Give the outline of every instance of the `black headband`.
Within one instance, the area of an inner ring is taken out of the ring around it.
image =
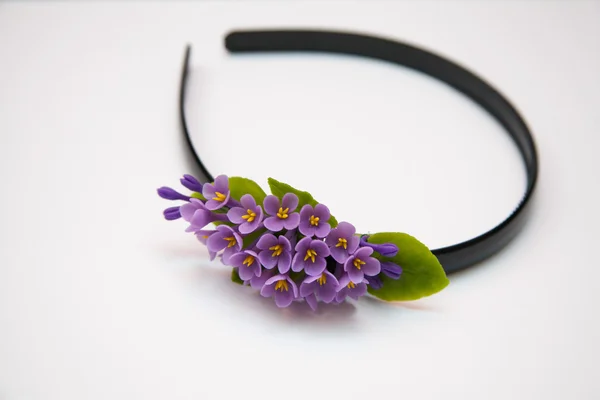
[[[467,241],[443,248],[432,250],[447,273],[465,268],[489,257],[504,247],[518,232],[525,222],[538,174],[538,163],[535,145],[531,134],[524,120],[506,98],[483,80],[464,68],[442,57],[410,45],[392,40],[357,34],[325,31],[295,30],[274,30],[272,31],[240,31],[231,33],[225,37],[225,46],[231,52],[324,52],[357,55],[387,61],[419,71],[442,81],[466,95],[481,106],[503,126],[517,145],[526,167],[527,175],[527,186],[523,197],[509,217],[488,232]],[[197,162],[206,182],[213,182],[213,177],[204,165],[192,144],[185,117],[185,90],[189,67],[190,46],[186,50],[180,89],[180,114],[183,131],[190,149]]]

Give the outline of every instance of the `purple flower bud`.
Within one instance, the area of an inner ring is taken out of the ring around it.
[[[182,200],[189,201],[190,197],[177,192],[173,189],[168,187],[162,187],[157,190],[158,195],[162,198],[169,200]]]
[[[368,284],[372,289],[377,290],[382,288],[383,286],[383,284],[379,276],[365,276],[365,277],[368,282]]]
[[[375,251],[385,257],[394,257],[398,252],[398,247],[392,243],[374,244],[367,242],[369,235],[362,235],[360,241],[360,247],[371,247]]]
[[[202,193],[202,184],[194,177],[190,175],[186,174],[180,179],[180,183],[185,187],[190,190],[195,192]]]
[[[399,279],[399,278],[402,273],[402,268],[398,265],[392,262],[388,261],[382,261],[381,264],[381,272],[385,274],[388,277],[392,279]]]
[[[163,214],[166,220],[175,220],[181,218],[180,207],[171,207],[164,210]]]

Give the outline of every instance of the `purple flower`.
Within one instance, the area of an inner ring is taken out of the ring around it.
[[[259,293],[264,297],[274,297],[276,305],[281,308],[289,306],[292,302],[292,301],[298,297],[298,289],[296,285],[290,277],[286,275],[275,275],[267,280]]]
[[[391,279],[399,279],[402,273],[402,267],[392,262],[388,261],[384,261],[382,262],[381,263],[381,272]]]
[[[182,194],[169,187],[162,187],[158,189],[157,188],[157,192],[160,197],[167,200],[180,200],[189,201],[190,197]]]
[[[359,243],[359,238],[355,236],[356,229],[353,225],[347,222],[340,222],[337,227],[332,230],[331,231],[325,240],[329,247],[333,258],[340,263],[345,263],[350,256],[350,255],[354,253],[358,247]]]
[[[190,190],[195,192],[202,193],[202,184],[194,177],[190,175],[186,174],[180,179],[180,183],[185,187]]]
[[[296,248],[295,247],[298,241],[297,234],[297,230],[293,229],[295,230],[290,230],[285,233],[284,236],[288,239],[290,243],[292,248]]]
[[[317,308],[318,301],[315,294],[313,293],[310,294],[304,298],[306,302],[314,312],[315,310],[316,312]]]
[[[297,196],[292,193],[288,193],[283,196],[281,203],[277,197],[273,195],[268,195],[263,202],[264,206],[265,212],[271,216],[265,219],[264,224],[267,229],[274,232],[278,232],[284,228],[288,230],[297,228],[300,220],[300,215],[295,211],[299,201]]]
[[[305,237],[298,242],[295,248],[296,252],[297,252],[292,261],[292,271],[297,272],[304,270],[308,275],[315,276],[320,276],[326,268],[326,262],[325,257],[330,255],[329,247],[322,241],[318,240],[314,240],[308,237]]]
[[[180,207],[180,211],[182,216],[184,220],[190,223],[190,226],[185,230],[188,232],[194,232],[203,228],[208,224],[213,221],[213,217],[211,212],[205,206],[199,199],[191,198],[189,203],[184,204]]]
[[[240,278],[244,281],[250,280],[252,277],[261,275],[261,269],[257,254],[250,250],[244,250],[244,251],[234,254],[229,258],[229,263],[233,266],[238,268],[238,273]]]
[[[326,237],[332,228],[328,222],[330,215],[329,209],[324,204],[318,204],[313,208],[311,205],[307,204],[302,207],[300,214],[299,232],[308,237],[316,236],[320,238]]]
[[[239,224],[239,230],[241,234],[249,234],[258,228],[263,218],[263,211],[261,207],[257,205],[253,196],[249,194],[246,194],[241,197],[241,207],[234,207],[229,210],[227,214],[230,221],[236,224]]]
[[[363,235],[360,239],[360,247],[371,247],[375,251],[385,257],[394,257],[398,252],[398,248],[395,244],[391,243],[375,244],[367,242],[369,235]]]
[[[251,278],[249,282],[252,288],[260,290],[265,284],[265,282],[276,274],[276,270],[272,269],[274,270],[264,270],[262,271],[260,276],[256,276],[256,275]]]
[[[366,279],[358,283],[353,282],[347,273],[340,278],[339,283],[337,288],[336,301],[341,302],[348,296],[356,300],[360,297],[366,294],[367,290]]]
[[[178,206],[174,207],[170,207],[164,210],[163,213],[165,219],[168,220],[175,220],[181,218],[180,208],[181,207]]]
[[[377,290],[382,288],[383,286],[383,284],[380,277],[378,276],[365,276],[366,281],[367,279],[368,284],[372,289]]]
[[[217,231],[215,230],[200,230],[195,232],[196,237],[202,244],[206,245],[209,237]],[[209,250],[209,254],[210,258],[211,261],[215,259],[217,253]]]
[[[216,210],[221,208],[226,205],[230,198],[230,194],[228,182],[228,177],[225,175],[220,175],[215,178],[214,184],[208,184],[203,185],[202,192],[203,196],[207,199],[206,204],[206,208],[209,210]]]
[[[307,276],[300,286],[300,295],[305,298],[311,294],[315,294],[320,300],[326,303],[330,303],[336,296],[336,290],[339,283],[335,276],[326,270],[319,276]]]
[[[381,269],[380,262],[371,256],[373,249],[369,247],[361,247],[348,258],[344,264],[344,270],[348,275],[354,284],[360,284],[364,279],[364,275],[373,276],[379,274]]]
[[[230,227],[226,225],[221,225],[216,228],[216,232],[207,238],[206,245],[209,251],[215,253],[224,249],[222,260],[224,264],[228,264],[229,260],[232,255],[241,251],[242,247],[242,237]]]
[[[276,237],[269,233],[265,234],[258,240],[257,247],[262,250],[258,255],[261,264],[267,269],[273,269],[277,264],[279,272],[283,274],[288,272],[290,268],[292,258],[291,254],[292,248],[288,239],[283,235]]]
[[[217,221],[227,221],[227,216],[224,214],[220,214],[214,213],[207,209],[202,201],[195,198],[191,198],[189,203],[184,204],[180,207],[180,211],[182,218],[191,224],[186,230],[186,232],[195,232],[204,228],[209,223]]]

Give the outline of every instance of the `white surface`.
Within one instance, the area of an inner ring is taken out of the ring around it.
[[[0,217],[0,399],[192,399],[259,398],[554,399],[591,399],[600,397],[597,362],[600,332],[596,308],[600,301],[600,266],[595,255],[600,221],[597,160],[600,95],[600,2],[343,2],[326,3],[250,2],[147,4],[1,3],[0,9],[0,180],[3,184]],[[227,270],[206,261],[206,253],[180,222],[166,223],[159,214],[168,204],[154,194],[159,185],[173,185],[190,167],[185,160],[177,116],[177,90],[184,43],[194,44],[190,105],[192,127],[211,171],[250,176],[264,183],[268,174],[310,190],[341,218],[355,222],[361,230],[405,230],[433,247],[465,239],[494,225],[510,212],[525,182],[516,152],[499,127],[477,108],[447,88],[412,72],[364,60],[322,56],[228,56],[221,46],[224,33],[240,27],[338,27],[393,37],[429,48],[462,63],[491,81],[521,110],[535,133],[542,162],[535,211],[523,233],[503,252],[475,268],[452,276],[450,287],[436,296],[412,303],[389,305],[367,299],[337,308],[325,307],[315,316],[302,307],[281,311],[252,291],[230,284]],[[269,160],[252,153],[257,147],[272,149],[301,134],[307,142],[340,146],[335,159],[307,156],[304,142]],[[386,179],[394,185],[379,189],[384,197],[395,198],[386,211],[369,209],[369,200]],[[338,181],[315,172],[321,164],[327,172],[345,161],[350,173]],[[378,176],[350,166],[357,159],[386,172]]]

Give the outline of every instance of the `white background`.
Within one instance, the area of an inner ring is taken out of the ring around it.
[[[597,257],[600,193],[598,189],[600,106],[600,3],[583,1],[293,2],[245,2],[175,3],[0,3],[0,399],[214,399],[237,398],[286,399],[330,398],[481,399],[591,399],[600,397],[598,314],[600,267]],[[188,109],[195,141],[211,172],[248,176],[264,184],[270,175],[310,191],[340,219],[352,221],[362,231],[400,230],[412,233],[431,247],[453,244],[489,229],[509,214],[524,188],[524,173],[515,148],[497,124],[467,100],[439,83],[402,68],[356,58],[315,55],[228,56],[222,45],[223,36],[232,29],[265,27],[339,28],[391,37],[431,49],[469,67],[498,87],[525,116],[534,133],[540,153],[541,173],[533,215],[523,232],[500,254],[467,271],[451,275],[449,288],[434,296],[411,303],[385,304],[368,298],[338,307],[323,307],[315,315],[300,304],[282,311],[253,291],[230,283],[228,270],[207,260],[206,250],[184,231],[184,223],[162,221],[161,210],[170,205],[155,195],[157,186],[176,185],[181,174],[195,171],[186,158],[177,116],[178,81],[185,43],[194,45]]]

